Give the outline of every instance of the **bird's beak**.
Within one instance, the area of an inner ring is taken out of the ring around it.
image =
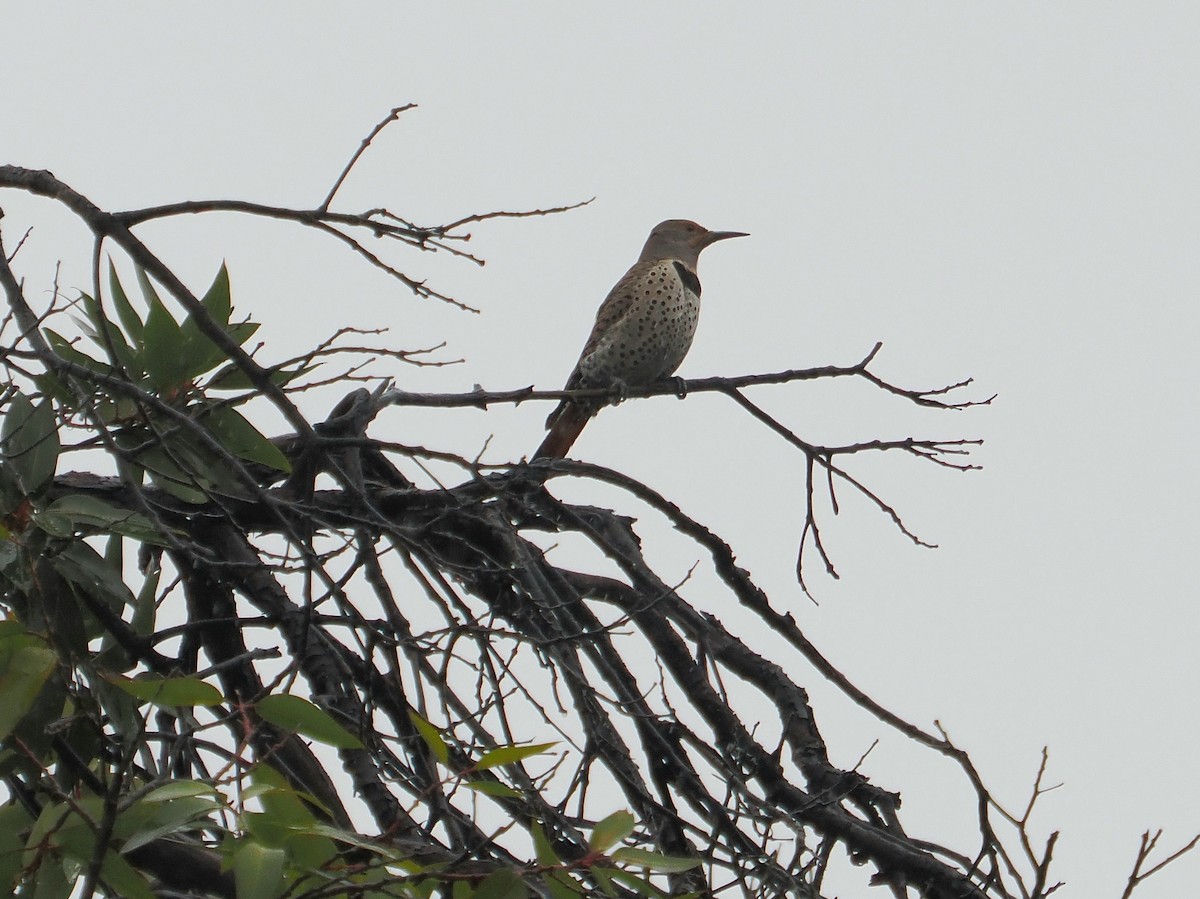
[[[727,231],[708,231],[697,237],[694,242],[700,250],[718,241],[733,238],[748,236],[748,233]]]

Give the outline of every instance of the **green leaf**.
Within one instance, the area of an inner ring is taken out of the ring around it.
[[[213,686],[195,677],[163,677],[155,675],[144,675],[132,680],[121,676],[112,676],[108,679],[117,687],[130,695],[163,707],[176,707],[215,706],[223,701],[222,693]]]
[[[86,318],[81,318],[75,315],[70,316],[72,321],[80,331],[94,342],[99,343],[100,339],[99,335],[92,323]],[[81,293],[81,299],[90,299],[89,295]]]
[[[118,435],[118,446],[129,449],[135,456],[136,461],[158,485],[188,502],[201,503],[209,501],[211,491],[241,497],[247,491],[227,460],[218,458],[211,448],[201,444],[198,435],[182,431],[167,431],[157,438],[140,430],[131,429]]]
[[[61,830],[70,818],[70,810],[62,803],[49,800],[43,803],[41,811],[30,829],[26,839],[25,848],[28,861],[32,862],[36,860],[36,854],[42,846],[47,845],[49,835],[56,830]]]
[[[280,450],[250,424],[239,412],[228,406],[215,406],[203,414],[200,419],[229,451],[240,458],[266,465],[286,473],[291,470],[290,463]]]
[[[15,571],[20,574],[24,572],[23,566],[19,564],[22,560],[22,553],[16,544],[12,542],[10,533],[1,525],[0,526],[5,532],[4,538],[0,542],[0,573],[12,579]]]
[[[228,326],[232,311],[231,295],[229,274],[226,263],[222,262],[221,266],[210,287],[201,301],[203,306],[216,323],[224,327]]]
[[[131,630],[142,637],[154,633],[157,608],[157,589],[161,576],[160,554],[151,552],[148,556],[148,565],[134,601],[132,617],[129,622]],[[134,664],[121,642],[106,628],[99,654],[96,658],[96,664],[106,670],[114,672],[128,671]],[[110,544],[119,546],[122,538],[114,536],[110,540]],[[112,562],[106,552],[106,560]]]
[[[520,798],[523,794],[503,783],[496,781],[475,780],[464,783],[465,788],[490,796],[502,798]]]
[[[412,861],[399,850],[378,841],[366,839],[359,834],[317,822],[308,830],[314,834],[324,836],[335,842],[361,850],[363,854],[373,854],[390,863],[395,863],[410,871],[419,872],[425,869]]]
[[[24,632],[19,632],[0,637],[0,696],[4,699],[0,704],[0,739],[6,738],[33,706],[47,680],[55,668],[57,658],[55,653],[40,639]]]
[[[11,748],[19,747],[19,760],[14,760],[19,768],[27,771],[40,760],[43,765],[51,765],[54,758],[62,758],[63,754],[73,754],[72,759],[85,769],[94,758],[98,740],[94,730],[88,732],[78,719],[68,719],[77,707],[68,701],[67,686],[56,664],[43,681],[26,714],[22,716],[5,740],[6,745]],[[56,776],[61,789],[70,791],[78,776],[73,766],[59,767]],[[6,682],[0,688],[7,691],[10,687]],[[18,686],[13,688],[13,695],[18,691]]]
[[[63,496],[55,501],[45,510],[45,514],[53,513],[65,516],[76,525],[80,525],[106,532],[127,536],[140,541],[162,546],[169,545],[147,517],[139,513],[117,508],[97,498],[80,494]]]
[[[36,724],[46,740],[54,745],[53,758],[72,757],[73,765],[57,765],[57,778],[60,787],[69,795],[91,767],[93,761],[102,757],[111,758],[108,754],[111,744],[102,744],[102,734],[95,726],[100,710],[94,697],[68,692],[65,680],[56,672],[48,682],[39,701],[35,704],[33,713],[24,720],[20,727]],[[39,714],[38,707],[45,706],[45,714]],[[75,764],[80,766],[78,771],[72,770]],[[45,758],[51,758],[48,748]],[[72,690],[77,688],[78,684],[72,684]]]
[[[136,267],[136,276],[145,301],[148,307],[156,303],[160,305],[163,305],[157,291],[144,268],[140,267]]]
[[[256,322],[246,321],[231,326],[229,330],[229,336],[236,344],[240,346],[247,342],[260,328],[260,324]]]
[[[113,369],[109,364],[95,359],[76,349],[74,345],[55,331],[47,328],[44,333],[51,347],[58,356],[67,361],[99,373],[108,373]]]
[[[562,871],[550,871],[545,878],[545,883],[553,899],[575,899],[583,894],[582,885],[568,874]]]
[[[126,605],[133,604],[133,594],[122,579],[121,572],[107,562],[87,543],[78,540],[48,559],[53,567],[62,577],[85,590],[95,598],[104,600],[115,611],[119,611]]]
[[[58,538],[69,538],[73,536],[75,529],[72,520],[67,516],[47,511],[33,513],[30,517],[31,522],[51,536]]]
[[[120,850],[126,854],[142,846],[167,837],[171,837],[184,830],[191,829],[192,824],[223,808],[223,804],[215,798],[186,797],[169,800],[156,800],[153,793],[143,799],[118,819],[116,833],[124,839]],[[142,820],[134,820],[139,816],[130,815],[132,811],[147,812]]]
[[[102,341],[102,334],[109,323],[99,302],[89,294],[81,291],[79,297],[79,301],[86,314],[88,324],[90,329],[89,334],[93,340]]]
[[[336,844],[329,840],[305,832],[306,828],[297,828],[288,836],[285,846],[293,865],[302,871],[318,871],[323,869],[338,856],[338,850]],[[302,895],[306,890],[298,890]]]
[[[62,378],[52,371],[44,370],[31,376],[36,392],[48,400],[53,400],[63,411],[74,411],[78,406],[78,399]]]
[[[253,841],[244,841],[236,850],[233,857],[233,868],[238,899],[271,899],[282,894],[286,886],[283,875],[286,858],[286,852],[282,849],[267,847]]]
[[[406,885],[406,894],[417,899],[432,899],[435,892],[441,885],[440,880],[430,877],[419,880],[411,881]]]
[[[651,899],[666,899],[667,894],[646,880],[625,870],[615,869],[609,869],[612,880],[619,882],[631,888],[638,893]]]
[[[119,688],[106,679],[96,679],[93,683],[93,690],[100,706],[111,722],[113,731],[121,736],[122,742],[128,745],[135,744],[146,722],[138,709],[141,703],[124,690]]]
[[[21,393],[16,393],[10,402],[0,433],[0,445],[5,460],[11,465],[27,495],[32,495],[53,477],[60,449],[59,437],[52,405],[46,400],[36,406]]]
[[[310,806],[318,808],[328,816],[329,810],[311,794],[295,790],[276,769],[265,763],[259,763],[250,772],[253,783],[244,794],[248,799],[251,794],[259,799],[265,812],[276,820],[289,826],[310,829],[317,821]]]
[[[85,865],[92,863],[96,850],[95,834],[78,813],[63,814],[63,807],[48,804],[32,829],[31,837],[26,842],[26,856],[37,853],[47,836],[66,859]],[[101,880],[112,888],[113,894],[128,899],[155,899],[155,894],[143,876],[114,851],[105,851],[100,869]],[[96,797],[79,802],[80,811],[98,821],[103,815],[103,800]],[[125,816],[118,817],[118,825]]]
[[[474,892],[474,899],[525,899],[529,894],[528,887],[511,868],[499,868],[484,878]]]
[[[617,893],[613,883],[613,875],[616,873],[614,869],[597,865],[593,865],[588,868],[589,874],[595,879],[604,894],[609,897],[615,897]]]
[[[127,343],[124,333],[107,318],[100,302],[85,293],[81,293],[80,300],[87,314],[91,329],[85,332],[102,349],[112,362],[119,363],[122,368],[136,376],[142,375],[142,365],[137,352]]]
[[[243,812],[241,819],[246,835],[261,845],[286,851],[289,861],[289,871],[320,869],[337,856],[337,846],[330,838],[315,832],[317,825],[311,813],[301,807],[305,815],[303,821],[294,822],[277,813],[268,807],[269,801],[282,799],[286,802],[293,802],[299,794],[289,789],[268,788],[259,798],[263,803],[265,812]],[[294,890],[300,894],[304,890]]]
[[[202,489],[197,480],[184,471],[160,448],[154,448],[139,455],[138,460],[154,484],[173,496],[193,505],[202,505],[208,502],[210,497],[207,491],[212,485],[204,485],[207,489]]]
[[[123,570],[125,557],[124,550],[124,542],[119,535],[109,534],[108,538],[105,542],[105,547],[103,557],[108,564],[118,570]]]
[[[144,876],[117,853],[111,851],[105,854],[100,871],[102,881],[113,888],[116,894],[126,899],[158,899],[158,894],[152,889]]]
[[[69,883],[62,863],[56,863],[55,859],[51,858],[38,865],[33,876],[32,899],[59,899],[72,895],[73,889],[76,885],[74,877]],[[27,850],[26,855],[31,857],[31,862],[38,857],[37,853]]]
[[[207,488],[235,495],[245,495],[245,488],[241,479],[233,470],[231,463],[218,455],[206,443],[202,443],[199,435],[180,430],[165,434],[161,444],[186,471]]]
[[[439,763],[446,765],[449,758],[449,747],[438,729],[416,712],[410,709],[408,714],[410,719],[429,748]]]
[[[234,390],[253,390],[256,386],[237,363],[230,362],[213,375],[206,385],[206,389],[223,391]],[[316,364],[289,368],[276,367],[268,369],[270,381],[279,386],[286,385],[296,378],[304,375],[316,369]]]
[[[652,870],[669,873],[677,873],[689,870],[700,865],[700,859],[668,856],[642,849],[629,847],[623,847],[612,854],[613,859],[627,864]]]
[[[531,835],[533,839],[537,861],[542,867],[554,867],[561,864],[561,859],[550,843],[541,824],[535,822],[531,828]]]
[[[139,270],[139,277],[149,308],[143,333],[141,358],[148,376],[157,389],[168,393],[176,390],[186,382],[189,365],[180,352],[183,341],[180,327],[155,292],[144,272]]]
[[[161,566],[156,556],[146,571],[142,585],[139,590],[135,600],[134,613],[130,622],[135,633],[144,636],[148,636],[154,632],[154,625],[157,606],[157,590],[161,575]]]
[[[188,461],[194,461],[194,457],[175,435],[167,435],[161,443],[138,452],[136,462],[150,477],[154,483],[174,496],[187,502],[198,505],[208,502],[210,498],[209,492],[218,486],[208,470],[203,474],[185,469],[182,464],[184,455],[189,457]]]
[[[326,712],[302,697],[285,694],[279,694],[266,697],[256,703],[256,710],[263,719],[283,729],[338,748],[349,749],[360,749],[365,748],[362,742],[339,724]]]
[[[182,342],[180,350],[189,366],[189,378],[194,378],[206,372],[227,358],[227,354],[202,332],[195,316],[189,315],[181,325]],[[232,310],[228,270],[223,263],[214,281],[201,301],[202,305],[215,324],[227,333],[230,329],[229,321]]]
[[[109,281],[110,291],[119,321],[131,339],[137,345],[142,345],[143,341],[144,322],[132,305],[119,280],[116,269],[110,258],[109,262],[110,274]]]
[[[10,896],[22,867],[22,852],[24,845],[22,834],[32,822],[30,814],[18,803],[11,801],[0,807],[0,895]]]
[[[263,845],[275,848],[286,849],[288,840],[291,835],[291,829],[289,825],[263,812],[251,812],[247,811],[242,813],[241,820],[245,834]]]
[[[181,798],[218,797],[220,793],[211,785],[197,780],[175,780],[154,789],[141,800],[145,802],[164,802]]]
[[[511,745],[498,747],[486,752],[474,766],[475,770],[485,770],[502,765],[515,763],[529,757],[541,754],[558,744],[554,742],[523,746]]]
[[[25,499],[17,474],[11,465],[0,462],[0,515],[8,515],[21,506]],[[11,532],[5,527],[4,539],[11,537]]]
[[[632,814],[627,811],[618,811],[609,815],[595,825],[589,840],[589,849],[598,852],[605,852],[613,846],[627,838],[632,834],[636,825],[636,820]]]

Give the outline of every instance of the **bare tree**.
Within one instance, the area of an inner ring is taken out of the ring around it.
[[[370,424],[397,404],[448,408],[608,395],[596,391],[478,390],[468,394],[414,394],[386,381],[367,389],[368,361],[437,365],[429,350],[392,348],[349,328],[296,359],[266,359],[270,347],[246,350],[257,325],[236,316],[224,268],[202,296],[182,281],[137,234],[141,225],[187,214],[247,213],[321,230],[423,298],[467,306],[365,247],[365,237],[466,257],[467,228],[498,216],[542,215],[570,208],[472,215],[439,226],[420,226],[385,209],[345,214],[332,205],[354,163],[403,106],[372,130],[318,207],[297,210],[226,199],[106,212],[50,173],[0,166],[0,185],[68,208],[95,236],[89,292],[35,309],[18,275],[20,242],[0,245],[0,286],[9,307],[0,348],[6,371],[0,476],[0,582],[7,619],[0,626],[1,735],[8,802],[0,808],[0,878],[23,895],[426,896],[739,894],[819,897],[831,870],[867,864],[871,882],[895,896],[1043,898],[1057,886],[1049,870],[1057,834],[1035,843],[1029,821],[1043,787],[1044,761],[1025,809],[1003,810],[966,754],[945,736],[906,723],[849,682],[737,563],[728,543],[655,490],[618,471],[573,460],[487,465],[455,453],[372,438]],[[687,602],[688,583],[671,583],[656,571],[627,511],[563,502],[552,489],[562,477],[602,482],[688,537],[711,568],[703,576],[858,704],[917,744],[955,760],[977,796],[978,833],[953,846],[934,845],[905,832],[898,791],[831,762],[806,691],[786,659],[772,658]],[[747,397],[755,385],[854,377],[904,402],[951,411],[991,401],[960,398],[969,380],[930,390],[904,389],[875,373],[878,345],[851,364],[685,382],[686,392],[719,391],[796,448],[808,479],[796,574],[813,559],[836,576],[818,520],[846,490],[860,494],[919,544],[885,494],[853,471],[863,454],[904,453],[949,469],[970,470],[973,439],[882,439],[830,447],[809,441]],[[345,385],[342,401],[320,418],[300,406],[314,385]],[[1144,842],[1127,890],[1196,843],[1151,866],[1155,838]],[[595,565],[570,568],[549,547],[566,540],[589,549]],[[268,441],[252,422],[269,403],[292,431]],[[140,287],[128,293],[118,271],[132,264]],[[632,398],[678,391],[674,382],[627,394]],[[89,470],[63,471],[68,452]]]

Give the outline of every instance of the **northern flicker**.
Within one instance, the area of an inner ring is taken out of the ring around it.
[[[612,289],[599,308],[593,329],[564,389],[645,387],[673,374],[690,348],[698,319],[701,286],[696,272],[700,251],[719,240],[747,235],[740,232],[712,232],[689,220],[668,220],[657,225],[651,232],[636,263]],[[603,401],[562,401],[549,416],[545,426],[550,430],[533,458],[563,458],[589,420],[603,406]]]

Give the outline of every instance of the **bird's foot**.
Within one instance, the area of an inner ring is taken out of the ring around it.
[[[617,378],[611,382],[610,387],[613,392],[613,397],[610,401],[613,406],[618,405],[626,400],[628,397],[629,386],[624,380]]]
[[[688,390],[687,381],[683,378],[679,376],[674,376],[670,379],[673,384],[675,389],[675,394],[678,399],[682,400],[687,397]]]

